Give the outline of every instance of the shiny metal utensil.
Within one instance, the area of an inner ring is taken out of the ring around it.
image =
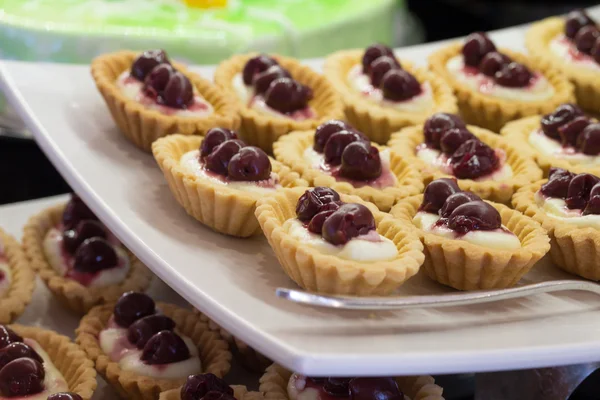
[[[276,288],[276,296],[294,302],[318,307],[353,310],[386,310],[415,308],[455,306],[485,303],[508,299],[519,298],[544,293],[563,291],[585,291],[600,294],[600,284],[592,282],[575,280],[554,280],[505,289],[467,292],[459,292],[447,294],[414,296],[367,297],[349,296],[322,295],[299,290],[284,288]]]

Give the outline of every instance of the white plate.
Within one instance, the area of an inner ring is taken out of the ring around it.
[[[584,293],[541,295],[525,299],[478,306],[376,313],[344,312],[307,308],[277,299],[273,290],[279,286],[295,287],[283,272],[264,239],[239,240],[216,234],[189,217],[175,201],[152,157],[129,144],[118,131],[93,83],[87,66],[75,66],[5,62],[0,65],[5,92],[44,150],[66,179],[116,235],[168,284],[193,304],[244,341],[290,369],[313,375],[365,375],[443,373],[524,368],[600,360],[600,298]],[[443,292],[449,290],[417,276],[402,288],[401,293],[411,294]],[[511,29],[494,36],[499,44],[522,49],[522,29]],[[532,281],[565,277],[558,270],[542,262],[539,268],[525,279]],[[400,55],[421,62],[436,45],[400,50]],[[199,69],[205,76],[212,73],[212,68]],[[311,64],[319,68],[319,60]]]

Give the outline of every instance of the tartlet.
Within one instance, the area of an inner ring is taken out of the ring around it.
[[[243,140],[250,145],[258,146],[268,153],[272,151],[272,145],[279,137],[292,131],[313,129],[321,123],[329,119],[342,118],[344,114],[342,100],[326,78],[309,67],[294,59],[275,55],[271,58],[287,70],[293,79],[306,86],[312,90],[312,100],[307,104],[316,112],[316,117],[306,119],[301,121],[283,117],[266,114],[252,109],[239,98],[233,83],[235,77],[242,72],[248,60],[261,56],[255,53],[242,55],[236,55],[218,65],[214,78],[215,83],[235,101],[240,110],[241,120],[240,132]]]
[[[248,391],[247,387],[242,385],[229,385],[229,387],[233,392],[233,397],[237,400],[259,400],[264,399],[263,393],[252,391]],[[208,392],[215,391],[221,393],[223,382],[213,382],[216,380],[212,377],[210,377],[207,382],[203,382],[200,384],[192,385],[196,388],[201,385],[205,389],[201,391],[209,390],[204,395],[208,395]],[[160,394],[159,400],[182,400],[182,390],[184,389],[185,385],[182,387],[165,391]],[[199,395],[195,390],[193,395],[189,395],[190,400],[201,400],[204,396]],[[196,378],[196,376],[190,376],[188,380]],[[201,379],[204,376],[200,375]]]
[[[238,128],[240,123],[239,110],[236,102],[209,81],[189,71],[181,65],[174,63],[175,68],[189,79],[193,87],[202,98],[213,107],[213,112],[205,116],[191,116],[167,115],[160,112],[146,107],[137,101],[126,96],[116,83],[118,79],[125,71],[129,70],[140,53],[131,51],[122,51],[100,56],[93,60],[91,66],[91,72],[97,86],[105,101],[114,120],[122,133],[136,146],[146,151],[150,151],[152,142],[161,137],[175,133],[187,135],[202,135],[210,128],[217,125],[234,129]]]
[[[402,68],[414,76],[420,84],[429,83],[433,104],[429,109],[414,111],[399,110],[372,102],[361,93],[349,85],[348,76],[351,70],[361,64],[361,60],[365,51],[361,50],[344,50],[328,56],[324,65],[324,74],[342,97],[345,105],[345,113],[348,120],[354,127],[363,132],[373,141],[380,144],[385,144],[389,139],[391,133],[405,127],[422,123],[432,112],[441,112],[454,113],[458,112],[457,102],[451,88],[439,77],[423,68],[418,68],[408,61],[401,60]]]

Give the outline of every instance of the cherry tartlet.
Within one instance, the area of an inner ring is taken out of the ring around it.
[[[0,228],[0,324],[13,322],[24,310],[27,305],[31,300],[33,291],[35,286],[35,275],[30,265],[30,262],[20,243],[16,241],[13,237]]]
[[[184,384],[180,388],[167,391],[160,394],[159,400],[214,400],[218,399],[225,400],[259,400],[264,398],[262,393],[256,392],[249,392],[245,386],[237,385],[228,385],[223,379],[219,378],[212,373],[203,374],[190,375]]]

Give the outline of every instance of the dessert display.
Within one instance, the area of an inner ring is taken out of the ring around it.
[[[359,197],[341,194],[330,188],[317,187],[312,189],[300,188],[285,189],[272,196],[262,198],[257,203],[256,216],[281,265],[288,276],[304,289],[321,293],[364,295],[378,295],[389,294],[417,272],[423,260],[422,246],[417,237],[403,224],[380,211],[371,203],[362,201]]]
[[[291,58],[261,54],[247,54],[233,57],[219,64],[214,77],[216,84],[233,99],[240,109],[242,138],[246,143],[259,147],[268,153],[272,152],[272,144],[280,137],[292,131],[314,129],[321,123],[329,119],[343,117],[343,106],[342,101],[327,79],[310,68]]]
[[[224,380],[217,377],[212,373],[203,374],[190,375],[181,387],[163,392],[160,395],[159,400],[195,400],[219,398],[223,400],[259,400],[263,399],[263,393],[248,391],[246,387],[241,385],[228,385]]]
[[[585,10],[578,9],[571,12],[564,17],[551,17],[533,24],[526,34],[525,41],[528,51],[539,65],[544,66],[550,65],[558,69],[574,84],[577,102],[582,108],[591,112],[597,112],[600,107],[600,84],[598,80],[600,74],[600,31],[596,22],[589,16]]]
[[[324,71],[326,76],[343,98],[346,116],[352,125],[367,135],[373,141],[383,145],[387,142],[391,133],[405,127],[421,123],[433,112],[457,113],[458,108],[452,90],[441,78],[422,68],[417,68],[411,63],[405,60],[399,61],[390,48],[381,44],[374,44],[364,50],[344,50],[331,55],[325,60]]]
[[[179,387],[184,384],[189,375],[204,373],[211,373],[220,378],[229,371],[231,356],[227,346],[218,333],[210,330],[207,324],[199,319],[195,313],[169,304],[155,302],[145,294],[137,292],[129,292],[122,295],[118,302],[95,307],[83,318],[77,331],[77,342],[95,363],[96,369],[107,381],[113,385],[124,398],[139,399],[156,399],[161,392]]]
[[[165,52],[161,50],[149,50],[141,53],[126,51],[107,54],[94,59],[91,65],[91,71],[97,87],[104,99],[115,122],[123,134],[134,144],[144,150],[149,151],[153,142],[160,137],[176,133],[187,135],[202,135],[213,126],[220,126],[236,129],[239,125],[238,108],[236,102],[223,93],[210,82],[186,70],[183,66],[172,63]]]
[[[405,128],[393,135],[388,146],[407,163],[420,171],[423,180],[427,183],[434,179],[445,177],[455,177],[461,189],[472,191],[482,198],[503,203],[509,202],[515,190],[541,178],[542,172],[528,154],[522,154],[520,147],[515,147],[519,142],[513,142],[485,129],[465,124],[461,118],[454,114],[436,113],[429,117],[423,125]]]
[[[514,143],[522,143],[521,150],[528,149],[546,176],[551,167],[561,167],[572,170],[592,172],[596,170],[600,171],[600,124],[595,120],[586,116],[576,104],[567,103],[561,105],[550,113],[542,116],[533,116],[510,122],[501,130],[501,134]]]
[[[145,290],[150,284],[153,274],[128,250],[116,238],[98,219],[78,195],[74,194],[66,205],[58,205],[50,208],[37,215],[31,217],[24,229],[23,246],[33,268],[60,302],[75,312],[84,313],[95,305],[116,300],[125,292],[132,290]]]
[[[470,290],[504,288],[515,285],[550,249],[549,238],[539,223],[524,215],[501,204],[484,201],[474,193],[460,189],[456,180],[449,178],[441,178],[433,181],[426,187],[423,195],[413,196],[398,203],[391,211],[392,216],[412,224],[423,242],[425,249],[424,269],[429,277],[438,282],[462,290]]]
[[[546,229],[551,240],[550,254],[555,265],[571,273],[593,280],[600,280],[600,249],[597,239],[600,226],[600,178],[596,175],[585,173],[576,173],[560,168],[550,168],[548,180],[542,180],[527,186],[518,191],[513,198],[513,204],[515,208],[539,222]]]
[[[239,237],[248,237],[262,232],[254,214],[256,201],[265,196],[270,196],[283,187],[308,186],[306,182],[284,165],[268,157],[266,153],[258,147],[248,146],[241,140],[236,132],[225,128],[216,127],[209,130],[204,138],[195,136],[175,135],[160,139],[153,144],[153,154],[165,177],[174,196],[190,215],[205,225],[218,232]]]
[[[265,398],[269,400],[292,400],[315,399],[326,399],[337,398],[347,400],[370,399],[393,400],[443,400],[443,389],[435,383],[433,377],[427,375],[406,377],[378,377],[314,378],[291,372],[276,364],[272,364],[261,378],[259,390],[265,394]]]
[[[468,36],[463,43],[456,43],[441,49],[430,55],[429,60],[431,69],[445,80],[453,89],[457,97],[460,112],[468,123],[486,128],[497,132],[503,125],[512,120],[528,116],[548,113],[560,104],[574,101],[573,86],[553,65],[538,65],[522,54],[508,49],[497,49],[495,45],[485,33],[477,32]]]

